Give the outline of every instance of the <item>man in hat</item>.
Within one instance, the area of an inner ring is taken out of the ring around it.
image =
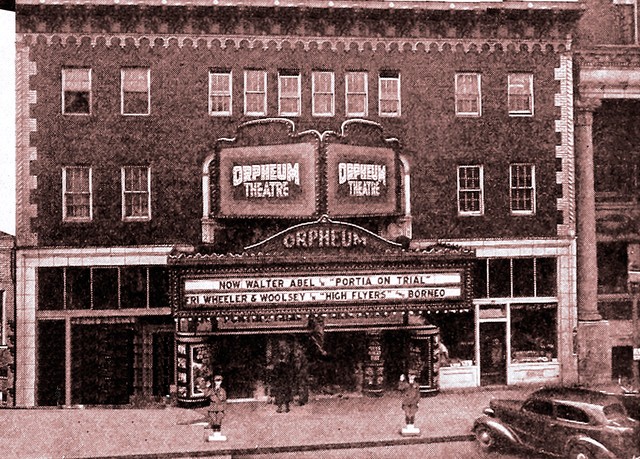
[[[212,388],[210,382],[208,382],[204,391],[210,402],[208,413],[209,420],[213,431],[213,435],[208,437],[208,441],[223,441],[227,438],[221,434],[221,427],[222,421],[225,415],[227,396],[225,389],[221,387],[223,377],[217,373],[214,377],[214,385]]]
[[[406,425],[402,430],[402,435],[419,435],[421,429],[415,428],[415,416],[417,412],[420,399],[419,385],[415,380],[416,377],[415,372],[409,371],[408,382],[407,382],[404,373],[400,377],[399,390],[402,391],[402,408],[405,414],[405,421]]]

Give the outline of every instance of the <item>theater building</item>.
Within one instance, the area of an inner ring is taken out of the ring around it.
[[[361,393],[379,396],[394,388],[401,373],[416,371],[423,392],[487,385],[578,381],[575,174],[573,142],[573,32],[581,10],[576,2],[328,2],[188,2],[143,0],[121,3],[17,1],[17,158],[18,208],[16,246],[16,402],[18,406],[87,404],[118,405],[175,393],[183,406],[203,401],[199,380],[221,371],[231,398],[261,400],[270,394],[270,370],[278,355],[290,358],[312,393]]]

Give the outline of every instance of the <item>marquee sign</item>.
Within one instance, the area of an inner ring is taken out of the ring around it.
[[[271,145],[225,148],[219,151],[219,163],[220,217],[306,217],[314,215],[316,208],[316,172],[317,148],[315,144],[307,143]]]
[[[285,276],[261,277],[229,277],[194,279],[185,279],[184,284],[184,309],[209,309],[263,305],[299,305],[325,303],[338,304],[360,302],[432,302],[462,299],[462,271],[441,271],[443,272],[393,273],[353,275]]]
[[[389,215],[397,212],[397,194],[396,155],[393,149],[339,144],[328,144],[327,149],[327,192],[328,214],[332,216],[375,215]]]

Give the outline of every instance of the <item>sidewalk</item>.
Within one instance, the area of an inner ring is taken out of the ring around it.
[[[531,388],[500,388],[496,390],[451,391],[422,399],[415,423],[422,431],[421,437],[402,437],[399,432],[404,420],[399,394],[394,393],[378,398],[361,397],[316,399],[304,406],[293,406],[290,413],[276,413],[273,405],[261,402],[229,403],[222,431],[229,439],[224,442],[205,442],[210,431],[205,429],[202,422],[206,414],[206,408],[188,409],[173,407],[162,409],[14,409],[0,410],[4,425],[0,431],[0,457],[25,459],[58,458],[90,458],[121,457],[147,459],[227,456],[238,457],[244,454],[264,454],[267,458],[269,453],[451,441],[469,441],[472,422],[492,398],[522,398]]]

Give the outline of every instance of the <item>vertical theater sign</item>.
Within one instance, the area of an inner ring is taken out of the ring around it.
[[[202,402],[201,379],[211,372],[223,372],[231,395],[237,398],[258,398],[269,394],[271,362],[276,354],[292,355],[300,348],[309,374],[304,383],[319,391],[329,387],[378,395],[395,382],[400,373],[412,370],[419,373],[423,393],[438,391],[438,329],[427,321],[428,314],[471,309],[471,263],[475,253],[455,246],[435,245],[427,250],[413,251],[354,222],[360,220],[385,226],[403,216],[402,166],[396,146],[387,142],[368,144],[345,136],[310,133],[287,137],[285,142],[263,145],[245,141],[222,142],[209,160],[203,185],[210,198],[203,217],[203,246],[192,252],[175,252],[168,261],[172,267],[172,300],[177,329],[178,362],[177,367],[178,397],[183,405]],[[218,249],[224,244],[228,252]]]

